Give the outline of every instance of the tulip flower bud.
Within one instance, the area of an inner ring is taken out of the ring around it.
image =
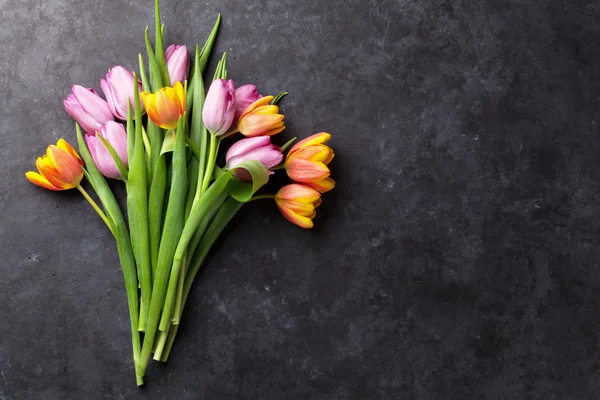
[[[176,82],[172,87],[166,87],[162,88],[155,93],[141,92],[141,98],[145,106],[147,114],[151,121],[158,126],[164,129],[168,129],[172,130],[177,128],[179,118],[185,113],[186,107],[186,96],[184,88],[180,82]]]
[[[165,57],[171,85],[174,85],[178,81],[183,84],[187,79],[189,70],[190,59],[186,45],[169,45],[165,52]]]
[[[111,113],[120,120],[127,120],[127,108],[128,100],[131,105],[131,110],[135,109],[134,100],[134,78],[133,74],[121,66],[116,66],[108,72],[105,79],[101,79],[101,88],[105,95]],[[141,82],[138,80],[139,92],[143,90]]]
[[[291,184],[283,187],[274,195],[275,201],[279,209],[285,218],[292,223],[303,228],[313,228],[313,223],[312,219],[316,216],[315,208],[321,204],[321,196],[318,191],[309,187],[299,184]]]
[[[51,145],[48,147],[45,155],[38,158],[35,164],[39,172],[30,171],[26,173],[26,177],[31,183],[44,188],[55,191],[65,190],[78,187],[84,175],[82,167],[83,163],[81,159],[73,147],[63,139],[60,139],[56,145]]]
[[[237,121],[245,109],[257,100],[263,97],[263,96],[259,94],[256,86],[249,84],[238,87],[235,91],[235,114],[234,121]]]
[[[101,129],[106,122],[113,120],[113,115],[110,110],[108,103],[98,96],[95,90],[90,88],[85,88],[79,85],[72,86],[72,93],[64,101],[64,105],[67,112],[80,124],[84,131],[91,133]]]
[[[127,134],[123,124],[112,121],[109,121],[101,130],[94,135],[90,134],[86,135],[85,139],[94,163],[98,169],[105,177],[115,179],[123,179],[118,169],[112,156],[98,135],[101,135],[114,149],[120,158],[126,166],[128,165],[127,150]]]
[[[268,169],[273,167],[281,163],[283,158],[280,148],[274,145],[270,141],[270,137],[265,136],[243,139],[231,146],[226,154],[226,164],[229,169],[235,168],[241,162],[249,160],[255,160],[260,162]],[[250,173],[243,168],[239,168],[234,171],[234,176],[243,181],[252,181]],[[271,170],[268,174],[274,174]]]
[[[223,135],[231,126],[235,113],[235,88],[232,80],[216,79],[211,85],[207,94],[202,114],[204,123],[209,132],[217,136]]]
[[[272,99],[273,101],[273,96],[267,96],[259,99],[244,109],[239,118],[237,129],[242,134],[247,137],[266,136],[271,136],[276,134],[285,129],[284,121],[284,115],[280,114],[278,106],[269,104]]]
[[[334,157],[334,153],[332,149],[325,144],[331,137],[330,133],[322,132],[304,139],[294,145],[289,152],[286,158],[285,166],[288,176],[294,181],[317,190],[322,193],[326,192],[334,188],[335,182],[329,177],[330,171],[327,166]]]

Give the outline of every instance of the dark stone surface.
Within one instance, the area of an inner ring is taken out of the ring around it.
[[[596,399],[600,398],[600,358],[598,353],[600,194],[600,90],[600,7],[597,2],[573,0],[507,1],[270,0],[262,2],[220,1],[162,1],[167,43],[203,43],[218,11],[223,13],[223,27],[215,50],[229,52],[229,75],[239,83],[256,82],[263,93],[290,92],[283,105],[289,128],[280,139],[332,131],[336,158],[331,168],[338,187],[325,196],[313,231],[304,231],[286,222],[271,203],[251,204],[235,219],[211,256],[207,271],[195,285],[170,363],[150,366],[145,390],[135,388],[130,355],[129,326],[123,283],[112,238],[78,193],[53,193],[32,186],[23,177],[48,144],[63,136],[74,142],[73,124],[61,105],[73,83],[96,87],[107,69],[118,63],[135,69],[137,52],[143,52],[143,28],[154,20],[151,1],[3,0],[0,4],[2,144],[0,151],[0,261],[0,399]]]

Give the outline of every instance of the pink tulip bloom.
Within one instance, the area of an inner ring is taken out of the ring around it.
[[[114,121],[110,121],[95,134],[87,134],[85,139],[94,163],[100,172],[106,177],[116,179],[123,179],[118,169],[112,156],[101,140],[98,135],[103,136],[111,145],[125,165],[128,166],[127,143],[127,134],[123,125]]]
[[[187,80],[190,61],[188,51],[186,45],[169,45],[165,52],[165,57],[171,85],[173,85],[178,81],[183,84]]]
[[[211,85],[207,94],[202,114],[204,123],[209,132],[217,136],[223,135],[231,127],[235,112],[235,88],[232,80],[216,79]]]
[[[226,164],[229,169],[235,168],[239,164],[244,161],[251,160],[255,160],[260,162],[268,169],[280,164],[284,158],[280,148],[272,144],[269,136],[260,136],[258,137],[242,139],[231,146],[226,154]],[[234,176],[243,181],[251,181],[251,175],[244,168],[239,168],[234,171]],[[268,174],[274,174],[271,170]]]
[[[89,88],[85,88],[79,85],[72,86],[72,92],[64,101],[64,105],[66,110],[81,126],[84,131],[88,133],[93,133],[99,130],[109,121],[113,121],[113,115],[110,110],[107,102],[100,98],[94,89]]]
[[[109,108],[112,114],[118,119],[123,120],[127,120],[127,108],[128,100],[131,105],[132,113],[134,109],[134,78],[133,74],[121,66],[116,66],[108,72],[105,79],[101,79],[101,87],[106,97]],[[138,79],[138,87],[140,92],[143,90],[141,82]]]

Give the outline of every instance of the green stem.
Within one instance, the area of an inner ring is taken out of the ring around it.
[[[143,384],[144,369],[140,368],[140,337],[137,330],[138,326],[139,313],[138,292],[138,285],[135,260],[126,223],[124,219],[118,203],[108,184],[95,165],[86,144],[81,131],[80,126],[76,123],[77,140],[80,153],[83,160],[88,167],[87,176],[92,186],[96,192],[108,215],[113,223],[113,227],[126,290],[130,317],[130,327],[132,339],[132,346],[136,377],[136,381],[139,386]]]
[[[157,361],[161,361],[163,353],[164,348],[165,350],[165,345],[167,342],[168,337],[171,325],[167,330],[163,331],[160,332],[156,345],[156,347],[154,353],[153,359]]]
[[[186,143],[190,148],[192,152],[198,160],[199,158],[200,160],[200,148],[188,137],[185,138],[186,142]]]
[[[176,137],[176,142],[173,153],[172,181],[165,219],[158,254],[158,259],[151,298],[142,350],[140,357],[140,371],[145,372],[155,340],[165,300],[167,286],[169,279],[171,268],[174,262],[174,254],[184,226],[185,196],[187,188],[187,173],[186,166],[184,121],[187,116],[184,114],[179,120]]]
[[[243,204],[229,197],[220,208],[203,237],[201,242],[197,250],[194,254],[191,260],[190,267],[186,276],[182,295],[183,299],[180,313],[182,313],[194,279],[199,271],[206,256],[216,240],[222,231],[239,210]],[[161,361],[166,362],[170,353],[177,331],[179,325],[173,325],[169,332],[165,348],[162,353]]]
[[[97,213],[101,218],[114,236],[114,232],[110,222],[105,214],[100,208],[97,204],[89,195],[81,185],[77,185],[76,187]]]
[[[249,201],[252,201],[262,199],[274,199],[275,197],[275,195],[269,194],[265,194],[261,195],[256,195],[252,197]]]
[[[218,152],[218,146],[220,139],[217,135],[210,134],[210,145],[208,154],[208,158],[206,166],[206,170],[204,174],[201,192],[199,193],[203,194],[207,189],[211,181],[217,152]]]
[[[138,331],[140,332],[144,332],[145,330],[145,321],[146,309],[144,305],[144,301],[143,297],[140,297],[140,309],[138,325]]]

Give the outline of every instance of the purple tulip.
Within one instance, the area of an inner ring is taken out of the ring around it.
[[[106,78],[101,80],[101,87],[106,97],[110,111],[116,117],[121,120],[127,120],[127,107],[128,99],[131,106],[131,110],[134,110],[134,75],[122,66],[116,66],[107,73]],[[138,80],[139,92],[143,90],[141,82]],[[142,103],[140,102],[141,107],[143,107]]]
[[[272,144],[269,136],[260,136],[243,139],[235,143],[231,146],[226,154],[226,164],[229,169],[235,168],[239,164],[244,161],[251,160],[255,160],[260,162],[268,169],[273,167],[281,163],[283,158],[280,148]],[[251,181],[251,176],[249,172],[243,168],[239,168],[234,171],[234,176],[243,181]],[[271,170],[268,174],[274,174]]]
[[[234,121],[238,120],[240,116],[246,108],[257,100],[263,97],[263,96],[259,94],[256,86],[249,84],[238,87],[235,92],[235,114]]]
[[[114,121],[109,121],[95,134],[86,134],[85,139],[94,163],[100,172],[106,177],[116,179],[123,179],[117,167],[113,158],[98,135],[102,135],[111,145],[125,165],[128,166],[127,147],[127,134],[123,125]]]
[[[204,123],[207,129],[213,134],[217,136],[223,135],[231,127],[235,112],[235,88],[232,80],[216,79],[211,85],[207,94],[202,114]]]
[[[99,97],[95,90],[90,88],[85,88],[79,85],[72,86],[72,92],[64,101],[64,105],[66,110],[81,126],[85,132],[92,134],[99,130],[109,121],[113,121],[113,116],[106,101]]]
[[[171,85],[174,85],[178,81],[183,84],[187,80],[189,69],[190,60],[187,48],[185,45],[169,45],[165,52],[165,57]]]

